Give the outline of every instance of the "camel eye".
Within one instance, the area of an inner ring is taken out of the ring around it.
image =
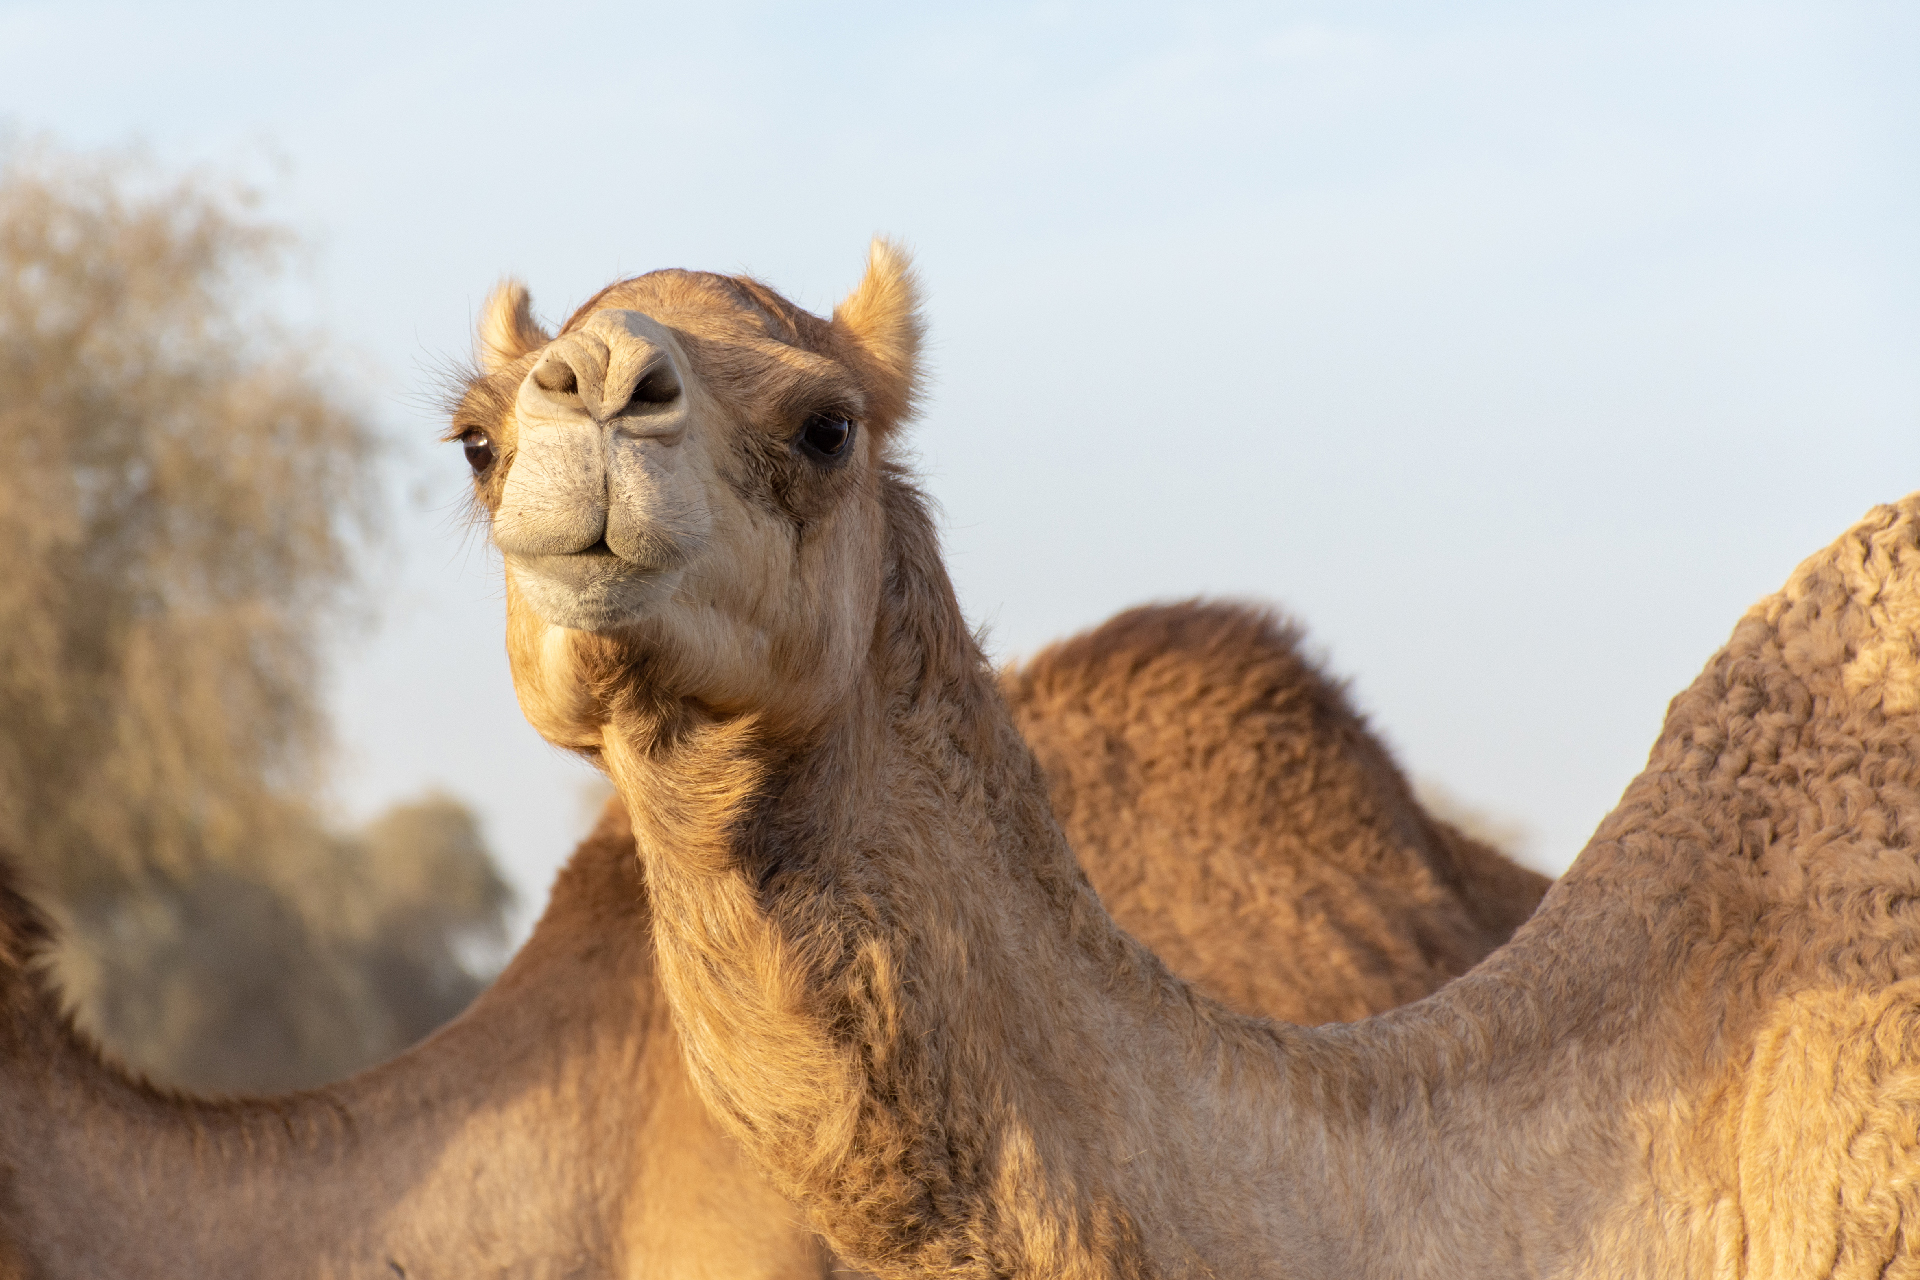
[[[852,435],[853,425],[850,420],[837,414],[814,414],[804,424],[799,439],[805,451],[823,460],[832,460],[842,455]]]
[[[470,429],[460,436],[466,459],[476,476],[482,474],[494,463],[496,455],[490,439],[486,433],[477,429]]]

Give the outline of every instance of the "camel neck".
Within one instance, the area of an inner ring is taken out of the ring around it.
[[[695,1080],[712,1108],[841,1254],[870,1266],[961,1274],[1039,1274],[1068,1259],[1067,1275],[1197,1267],[1247,1227],[1205,1206],[1207,1188],[1263,1176],[1260,1152],[1322,1141],[1315,1127],[1293,1134],[1286,1096],[1298,1087],[1271,1028],[1203,1000],[1109,919],[1054,822],[1046,785],[963,622],[926,526],[893,529],[896,550],[866,679],[839,703],[835,719],[802,737],[775,742],[750,718],[706,720],[665,736],[651,723],[613,724],[602,751],[630,810],[654,903],[661,973]],[[1305,1235],[1304,1204],[1282,1196],[1264,1207],[1275,1232]],[[1188,1188],[1170,1197],[1165,1182],[1177,1167]]]
[[[911,527],[891,573],[866,680],[808,737],[778,740],[749,718],[691,720],[671,738],[614,720],[604,757],[631,810],[654,901],[661,973],[697,1086],[720,1118],[840,1252],[884,1274],[1027,1275],[1226,1274],[1386,1275],[1539,1274],[1627,1259],[1642,1271],[1712,1267],[1726,1239],[1716,1203],[1740,1215],[1738,1125],[1781,1120],[1781,1102],[1762,1085],[1749,1111],[1729,1112],[1744,1063],[1805,1016],[1873,1025],[1874,1009],[1779,1003],[1790,984],[1765,949],[1764,897],[1794,909],[1753,858],[1729,857],[1798,785],[1752,753],[1759,733],[1816,735],[1822,703],[1769,659],[1724,653],[1675,706],[1651,765],[1575,867],[1506,949],[1429,1000],[1359,1024],[1305,1029],[1236,1016],[1199,997],[1115,926],[1078,872],[1049,812],[1045,787],[965,630],[938,561]],[[1848,769],[1858,747],[1834,741],[1829,765]]]

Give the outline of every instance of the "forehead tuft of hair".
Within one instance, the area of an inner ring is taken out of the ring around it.
[[[829,321],[802,309],[762,282],[749,277],[672,269],[660,270],[610,284],[575,311],[561,331],[571,331],[602,308],[627,307],[644,312],[695,339],[750,335],[837,360],[857,378],[863,389],[859,398],[869,427],[884,434],[911,415],[917,393],[918,359],[923,326],[919,313],[918,285],[904,252],[886,240],[876,238],[870,251],[868,272]]]
[[[561,335],[575,330],[601,309],[624,308],[640,311],[675,329],[689,340],[716,339],[746,362],[725,372],[745,375],[748,366],[769,369],[765,359],[745,355],[753,347],[768,355],[765,341],[800,350],[839,364],[859,384],[859,392],[842,398],[858,408],[868,427],[883,436],[914,413],[923,330],[918,283],[905,252],[892,242],[876,236],[869,249],[868,266],[862,280],[827,320],[808,312],[754,278],[671,268],[613,282],[578,307],[560,329]],[[525,289],[510,280],[494,292],[481,329],[481,375],[464,388],[467,406],[496,414],[505,410],[504,387],[489,385],[492,376],[512,371],[517,360],[552,339],[532,320]],[[765,385],[760,391],[798,390]]]
[[[562,334],[575,329],[597,311],[608,308],[631,308],[696,336],[717,336],[716,331],[735,327],[743,318],[760,331],[759,335],[814,351],[823,347],[827,323],[787,300],[771,287],[749,277],[676,269],[664,269],[621,280],[605,287],[577,309],[562,328]]]

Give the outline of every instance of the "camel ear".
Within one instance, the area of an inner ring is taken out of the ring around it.
[[[867,271],[859,284],[833,312],[832,323],[847,333],[867,356],[879,384],[877,402],[870,406],[879,420],[890,425],[910,415],[918,391],[919,355],[924,329],[920,313],[920,287],[906,251],[888,239],[878,236],[871,241]]]
[[[479,362],[486,373],[494,373],[550,341],[552,337],[533,319],[529,292],[518,280],[507,279],[495,288],[484,305],[477,333],[476,349]]]

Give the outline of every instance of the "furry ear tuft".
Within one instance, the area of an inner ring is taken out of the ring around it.
[[[871,241],[867,271],[859,284],[833,312],[832,324],[845,331],[865,354],[878,378],[878,400],[871,407],[882,426],[889,426],[911,415],[918,392],[919,355],[925,328],[920,313],[920,286],[905,250],[887,238],[878,235]]]
[[[476,353],[482,369],[490,375],[550,341],[552,336],[532,318],[529,291],[518,280],[507,279],[495,288],[483,307],[476,340]]]

